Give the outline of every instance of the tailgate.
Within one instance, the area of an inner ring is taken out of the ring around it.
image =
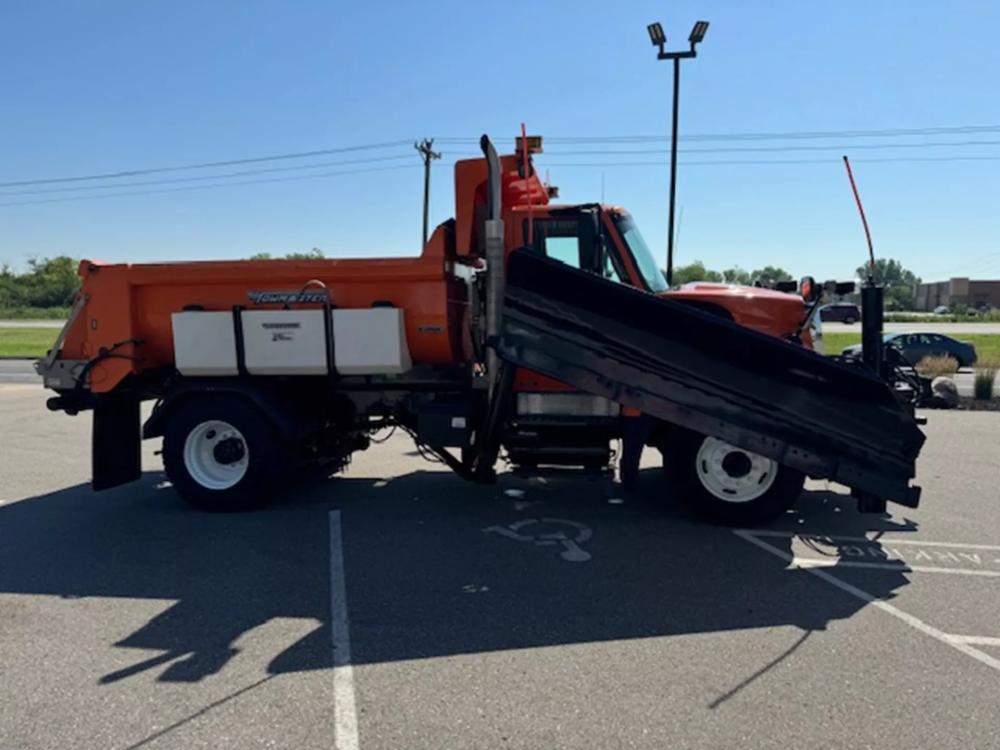
[[[816,478],[829,478],[854,489],[915,507],[920,489],[909,485],[924,437],[911,414],[885,383],[868,370],[839,363],[793,344],[684,305],[587,273],[523,249],[510,255],[498,352],[506,361],[549,375],[575,387],[772,458]]]

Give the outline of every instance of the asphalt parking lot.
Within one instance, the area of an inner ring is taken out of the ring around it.
[[[997,747],[1000,724],[1000,413],[931,412],[918,480],[925,492],[920,510],[894,509],[891,516],[859,516],[839,488],[813,483],[794,512],[764,530],[744,531],[705,526],[665,497],[655,455],[648,455],[641,486],[646,503],[625,496],[606,478],[552,474],[540,480],[504,473],[496,487],[472,486],[420,458],[400,437],[360,455],[342,476],[293,484],[275,506],[253,514],[207,515],[187,510],[164,481],[153,442],[145,446],[146,473],[139,483],[98,495],[89,491],[89,419],[47,413],[38,386],[5,384],[0,393],[0,749],[33,748],[790,748]]]

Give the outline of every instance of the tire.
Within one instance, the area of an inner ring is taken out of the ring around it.
[[[167,476],[183,499],[192,506],[204,511],[233,512],[259,508],[270,500],[279,480],[288,468],[287,448],[272,424],[256,407],[237,397],[218,396],[198,398],[182,404],[168,418],[164,429],[163,460]]]
[[[852,316],[846,316],[843,320],[843,324],[849,325],[853,324],[857,322],[856,318]]]
[[[694,512],[715,522],[732,526],[754,526],[777,518],[791,508],[801,493],[804,482],[804,475],[763,456],[739,449],[723,441],[688,431],[676,431],[663,450],[664,470],[671,492]]]

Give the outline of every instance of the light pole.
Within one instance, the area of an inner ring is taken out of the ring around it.
[[[666,38],[659,22],[648,24],[647,29],[652,44],[658,48],[657,60],[673,60],[673,93],[669,199],[667,256],[666,277],[668,285],[672,284],[674,236],[678,126],[679,91],[680,59],[696,58],[696,45],[702,41],[709,25],[708,21],[697,21],[694,26],[688,39],[690,46],[689,50],[670,52],[665,51]]]

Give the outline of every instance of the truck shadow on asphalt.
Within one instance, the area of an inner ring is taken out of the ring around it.
[[[496,486],[469,485],[445,472],[419,471],[386,480],[339,478],[295,488],[285,500],[264,511],[227,516],[187,510],[158,473],[147,473],[138,483],[96,496],[84,485],[0,506],[0,593],[175,600],[173,604],[112,646],[151,650],[130,667],[94,676],[99,683],[113,683],[153,669],[161,681],[194,682],[224,670],[241,635],[275,618],[314,618],[320,625],[296,643],[278,643],[265,672],[278,674],[331,667],[331,548],[329,511],[340,510],[353,663],[366,664],[513,649],[792,625],[807,634],[855,614],[867,605],[725,529],[705,525],[671,503],[619,503],[614,486],[605,478],[555,477],[538,481],[504,474]],[[804,493],[798,508],[770,528],[854,537],[875,530],[915,530],[915,524],[855,513],[851,499],[832,492]],[[863,589],[886,600],[909,582],[901,566],[864,572]],[[643,495],[664,493],[657,471],[642,473]],[[767,544],[785,553],[791,549],[791,538],[771,537]]]

